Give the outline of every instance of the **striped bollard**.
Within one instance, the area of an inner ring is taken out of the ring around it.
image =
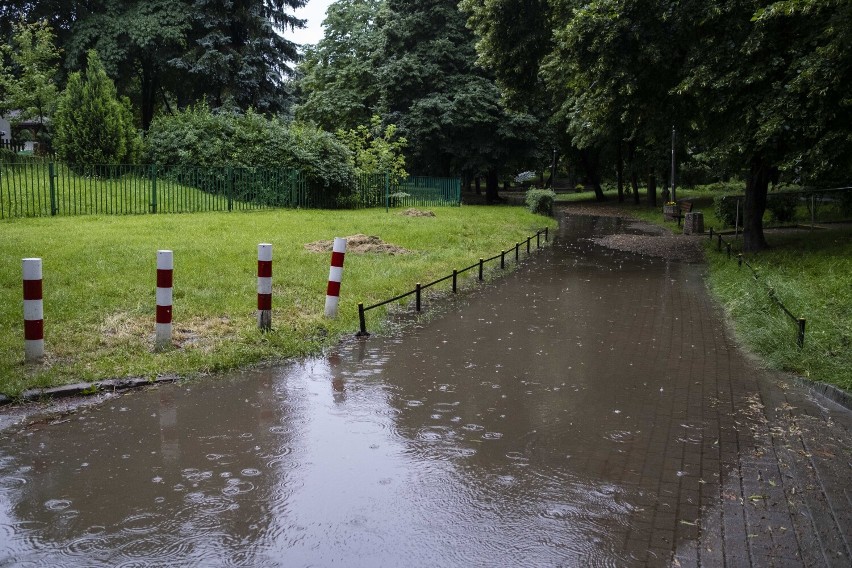
[[[173,252],[169,250],[158,250],[157,255],[157,278],[156,301],[156,329],[155,346],[156,350],[162,350],[170,346],[172,333],[173,273]]]
[[[36,362],[42,360],[44,355],[43,311],[42,262],[42,258],[26,258],[22,260],[23,282],[24,319],[25,359],[31,362]]]
[[[336,318],[338,310],[339,299],[346,245],[346,239],[336,237],[334,240],[330,271],[329,275],[325,308],[325,316],[331,318]]]
[[[267,331],[271,330],[272,309],[272,244],[263,243],[258,245],[257,292],[258,314],[257,313],[258,326],[261,331]]]

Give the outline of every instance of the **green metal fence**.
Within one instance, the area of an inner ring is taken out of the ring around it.
[[[62,215],[173,213],[244,210],[267,208],[306,208],[447,206],[460,204],[460,180],[451,178],[411,177],[399,183],[392,183],[385,174],[359,176],[351,192],[340,195],[310,184],[303,172],[287,168],[202,167],[142,165],[74,166],[53,162],[28,161],[20,163],[0,163],[0,219],[19,217]]]

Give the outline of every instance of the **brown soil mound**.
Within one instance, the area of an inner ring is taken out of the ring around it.
[[[414,208],[410,208],[399,214],[404,216],[419,217],[435,217],[434,212],[430,211],[422,211]]]
[[[346,252],[358,254],[371,253],[380,253],[393,255],[398,254],[406,254],[411,251],[398,246],[386,243],[376,236],[370,236],[359,234],[350,236],[346,237],[347,241]],[[306,244],[304,249],[314,252],[331,252],[333,249],[333,240],[324,241],[326,240]]]

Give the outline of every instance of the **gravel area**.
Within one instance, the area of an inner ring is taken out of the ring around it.
[[[595,243],[608,248],[662,258],[691,263],[700,263],[704,261],[704,248],[701,240],[707,237],[700,235],[674,235],[662,227],[638,220],[633,220],[623,228],[628,232],[591,239]],[[585,204],[573,204],[560,208],[568,215],[586,215],[612,217],[626,217],[621,211],[609,206],[583,203]]]

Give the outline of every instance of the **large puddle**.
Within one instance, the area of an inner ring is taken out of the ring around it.
[[[617,566],[662,562],[680,540],[693,538],[700,505],[719,491],[719,419],[700,402],[710,396],[729,409],[730,390],[717,382],[720,366],[734,367],[721,324],[711,317],[698,268],[602,249],[584,239],[617,231],[619,220],[579,217],[565,220],[553,247],[530,260],[521,270],[465,298],[433,321],[412,327],[400,338],[374,338],[345,344],[327,358],[312,359],[273,369],[232,374],[223,378],[130,394],[52,422],[4,432],[0,445],[0,566],[272,565],[277,566]]]

